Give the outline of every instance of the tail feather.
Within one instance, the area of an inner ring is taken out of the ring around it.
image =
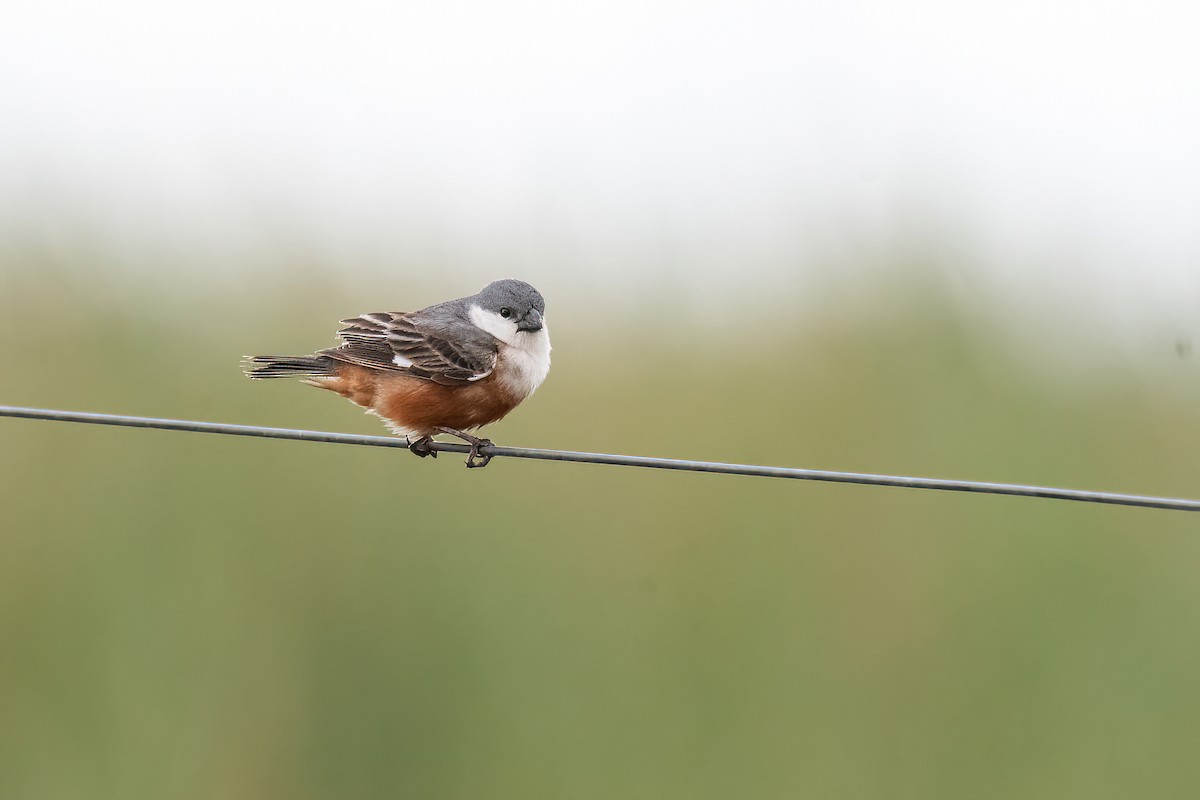
[[[334,374],[335,360],[327,356],[297,356],[262,355],[245,357],[242,364],[243,373],[248,377],[254,379],[281,378],[296,378],[330,376]]]

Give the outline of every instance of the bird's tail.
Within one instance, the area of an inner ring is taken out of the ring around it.
[[[261,356],[246,356],[242,363],[242,371],[248,377],[254,379],[283,378],[297,378],[330,376],[335,374],[334,369],[337,361],[325,355],[304,356],[259,355]]]

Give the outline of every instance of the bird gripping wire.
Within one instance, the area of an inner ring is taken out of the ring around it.
[[[502,446],[488,443],[481,451],[489,456],[638,467],[659,469],[804,480],[1042,498],[1171,510],[1200,511],[1200,500],[1149,496],[1026,485],[898,476],[754,465]],[[0,406],[0,416],[21,418],[254,437],[408,449],[409,443],[403,438],[292,429],[7,406]],[[470,446],[462,443],[433,442],[430,450],[468,454]]]

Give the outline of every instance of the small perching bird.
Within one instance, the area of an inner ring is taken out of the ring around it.
[[[491,458],[479,449],[492,443],[468,432],[503,418],[540,386],[549,371],[551,347],[544,319],[545,301],[534,287],[516,279],[491,282],[478,294],[434,305],[416,312],[375,312],[342,321],[341,345],[306,356],[255,356],[246,358],[245,374],[251,378],[304,378],[302,382],[338,393],[381,418],[392,431],[409,439],[410,450],[420,456],[437,455],[430,447],[436,433],[456,436],[471,444],[467,467],[483,467]]]

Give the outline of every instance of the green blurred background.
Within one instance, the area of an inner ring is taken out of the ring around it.
[[[0,36],[0,404],[382,434],[378,421],[333,395],[288,382],[248,382],[237,367],[245,353],[304,353],[333,344],[336,320],[363,312],[420,308],[510,276],[530,281],[546,295],[555,362],[541,390],[487,434],[503,444],[1200,497],[1200,100],[1196,2],[893,2],[444,0],[435,4],[242,0],[235,4],[9,2]],[[1200,515],[1051,501],[499,459],[483,471],[386,450],[0,418],[0,800],[251,798],[1193,798],[1200,783]]]
[[[1189,796],[1200,775],[1193,751],[1200,728],[1200,527],[1183,513],[1020,499],[504,460],[470,473],[456,456],[421,461],[402,452],[4,419],[0,424],[0,642],[0,797],[1060,797]],[[1196,362],[1171,350],[1154,368],[1103,355],[1085,369],[1022,357],[995,308],[952,301],[938,270],[915,259],[908,268],[833,290],[803,319],[779,313],[718,330],[680,318],[621,316],[583,304],[555,307],[560,286],[543,280],[556,353],[548,383],[490,434],[503,443],[1196,496]],[[296,291],[249,294],[141,292],[104,269],[104,253],[85,253],[86,263],[30,250],[8,252],[0,329],[6,349],[0,397],[11,404],[378,433],[377,423],[337,397],[292,383],[250,384],[236,368],[244,352],[307,351],[330,340],[334,320],[381,304],[311,279]],[[387,293],[397,309],[475,290],[456,280],[432,286],[399,273]]]

